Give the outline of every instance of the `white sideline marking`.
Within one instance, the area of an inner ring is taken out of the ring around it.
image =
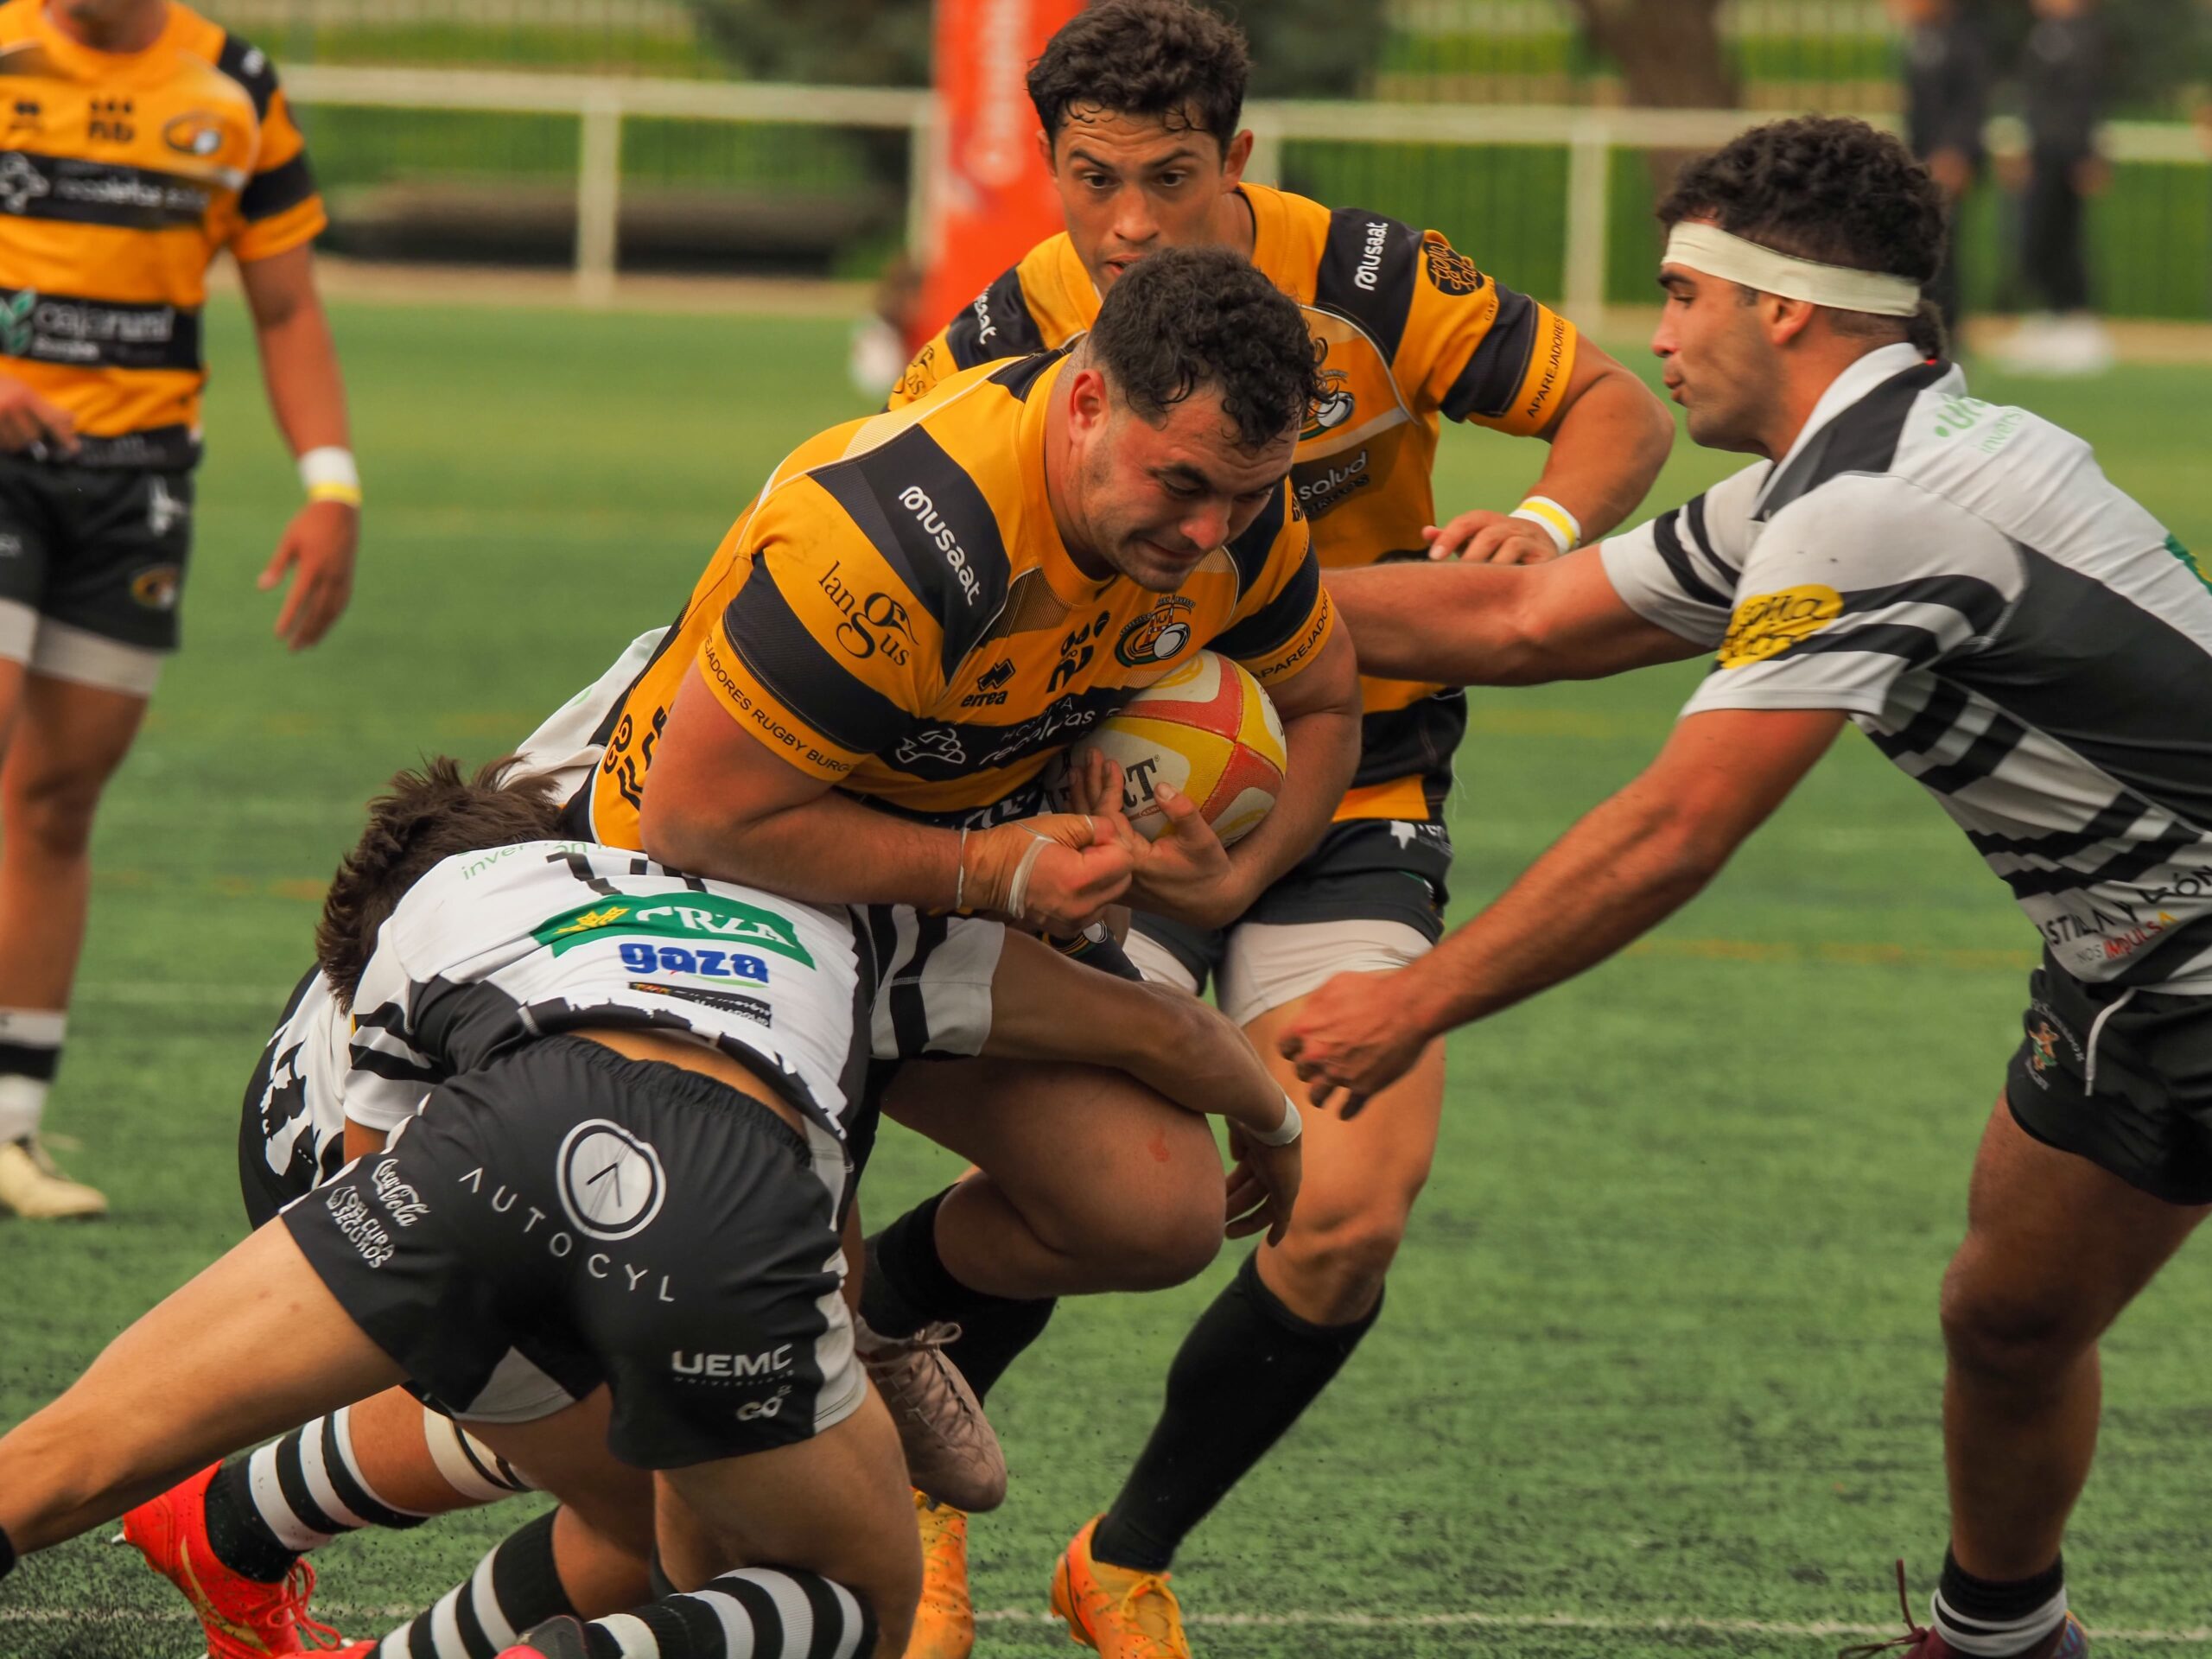
[[[1624,1636],[1690,1633],[1806,1638],[1878,1637],[1901,1633],[1897,1621],[1878,1624],[1832,1621],[1798,1622],[1693,1617],[1630,1618],[1566,1613],[1516,1614],[1478,1611],[1376,1613],[1289,1610],[1272,1612],[1186,1613],[1185,1624],[1203,1628],[1308,1628],[1344,1630],[1572,1630]],[[130,1620],[183,1624],[186,1614],[130,1608],[84,1610],[0,1607],[0,1624],[105,1624]],[[2212,1626],[2183,1630],[2094,1627],[2090,1631],[2093,1640],[2171,1645],[2212,1643]],[[402,1622],[423,1611],[420,1606],[373,1607],[333,1602],[317,1605],[317,1613],[342,1625]],[[1049,1627],[1060,1622],[1050,1613],[1025,1609],[977,1610],[978,1622]]]

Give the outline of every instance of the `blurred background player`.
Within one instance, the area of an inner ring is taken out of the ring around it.
[[[2108,77],[2104,29],[2094,0],[2032,0],[2034,20],[2021,60],[2019,80],[2029,143],[2024,174],[2016,173],[2022,189],[2019,277],[2040,308],[2024,319],[2002,351],[2004,365],[2017,372],[2062,375],[2101,373],[2113,363],[2112,343],[2092,307],[2092,284],[2087,250],[2087,200],[2108,185],[2111,171],[2097,146]]]
[[[1058,31],[1027,79],[1067,231],[1040,244],[924,347],[891,395],[893,408],[927,393],[944,377],[998,356],[1058,346],[1093,325],[1103,295],[1160,249],[1209,245],[1236,250],[1296,300],[1324,357],[1322,396],[1304,428],[1292,476],[1326,569],[1420,556],[1435,510],[1430,476],[1442,416],[1549,442],[1541,470],[1513,513],[1486,513],[1462,556],[1505,563],[1544,560],[1617,524],[1644,496],[1669,449],[1673,423],[1649,391],[1560,315],[1498,283],[1436,232],[1242,181],[1254,139],[1238,125],[1249,70],[1244,37],[1231,25],[1184,0],[1104,0]],[[1190,1333],[1169,1372],[1165,1412],[1112,1509],[1073,1541],[1053,1577],[1053,1602],[1078,1638],[1111,1654],[1157,1637],[1160,1653],[1183,1651],[1179,1612],[1165,1577],[1179,1544],[1325,1388],[1378,1317],[1385,1277],[1434,1154],[1445,1080],[1440,1045],[1359,1122],[1318,1122],[1306,1198],[1287,1238],[1257,1250]],[[1195,916],[1138,915],[1127,948],[1149,979],[1215,994],[1264,1053],[1314,986],[1346,966],[1388,969],[1418,957],[1439,937],[1452,853],[1444,812],[1466,712],[1464,696],[1428,682],[1364,677],[1359,770],[1319,845],[1246,905]],[[956,1552],[933,1553],[916,1651],[957,1659],[972,1642]],[[899,1315],[871,1302],[870,1323],[896,1332]]]
[[[1949,208],[1943,264],[1929,292],[1955,338],[1959,322],[1961,292],[1957,256],[1961,241],[1959,215],[1966,196],[1985,171],[1987,157],[1984,131],[1988,118],[1993,67],[1985,21],[1974,0],[1891,0],[1891,10],[1904,33],[1902,49],[1907,142],[1943,193]]]
[[[0,9],[0,57],[14,111],[0,162],[0,1209],[31,1219],[97,1216],[107,1207],[98,1190],[63,1177],[39,1141],[42,1112],[61,1050],[89,899],[88,836],[101,792],[132,743],[165,657],[178,645],[178,611],[192,537],[207,267],[226,246],[238,259],[276,423],[296,456],[308,500],[286,529],[260,585],[293,579],[275,627],[295,650],[321,639],[349,596],[360,501],[338,361],[312,276],[309,244],[326,222],[299,135],[263,53],[172,0],[11,0]]]
[[[2197,758],[2212,747],[2212,588],[2183,544],[2104,475],[2086,442],[2024,410],[1974,403],[1936,340],[1921,295],[1941,258],[1941,194],[1896,142],[1857,122],[1814,118],[1762,126],[1685,169],[1660,214],[1671,231],[1660,276],[1669,296],[1653,344],[1698,443],[1765,458],[1638,530],[1535,572],[1432,569],[1366,573],[1339,586],[1347,620],[1387,665],[1483,683],[1535,683],[1716,653],[1661,753],[1427,958],[1392,976],[1344,976],[1325,985],[1285,1039],[1317,1102],[1382,1088],[1440,1032],[1495,1013],[1606,959],[1688,902],[1794,789],[1849,721],[1931,795],[2008,887],[2044,945],[2002,1090],[1984,1129],[1967,1200],[1967,1232],[1942,1285],[1945,1448],[1952,1528],[1929,1625],[1874,1649],[1916,1659],[2079,1659],[2088,1642],[2069,1613],[2061,1541],[2094,1457],[2101,1402],[2098,1339],[2202,1222],[2212,1200],[2206,1068],[2212,1020],[2212,785]]]

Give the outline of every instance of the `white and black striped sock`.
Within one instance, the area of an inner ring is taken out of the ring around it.
[[[2063,1559],[2033,1579],[2010,1582],[1985,1581],[1964,1572],[1948,1552],[1931,1605],[1934,1628],[1954,1649],[1978,1659],[2014,1659],[2034,1649],[2064,1623],[2068,1609]]]
[[[423,1411],[425,1439],[431,1456],[441,1475],[456,1492],[477,1503],[487,1503],[509,1496],[536,1490],[531,1481],[507,1461],[472,1436],[454,1420],[426,1407]]]
[[[377,1659],[493,1659],[517,1642],[520,1633],[544,1620],[574,1613],[574,1607],[559,1580],[554,1559],[552,1536],[556,1512],[550,1510],[518,1529],[482,1558],[470,1578],[442,1598],[429,1611],[385,1636],[377,1649]]]
[[[697,1592],[668,1597],[641,1608],[594,1622],[586,1627],[590,1659],[869,1659],[875,1643],[875,1622],[869,1606],[848,1587],[803,1569],[746,1568],[717,1578]]]
[[[275,1538],[287,1548],[300,1553],[317,1548],[343,1533],[371,1527],[404,1530],[422,1524],[427,1516],[392,1506],[378,1497],[360,1473],[351,1444],[349,1407],[317,1420],[252,1453],[245,1465],[253,1508]]]

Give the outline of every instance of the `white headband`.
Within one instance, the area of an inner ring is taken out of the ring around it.
[[[1684,221],[1673,226],[1662,260],[1767,292],[1834,308],[1897,317],[1910,317],[1918,312],[1922,297],[1919,285],[1909,278],[1815,262],[1782,252],[1736,236],[1710,224]]]

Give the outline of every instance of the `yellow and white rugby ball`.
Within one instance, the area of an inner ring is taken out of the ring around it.
[[[1124,780],[1124,809],[1134,827],[1150,840],[1166,831],[1169,820],[1153,798],[1155,786],[1164,782],[1194,802],[1225,845],[1255,829],[1272,808],[1286,776],[1287,748],[1282,726],[1268,696],[1253,676],[1232,660],[1204,650],[1141,692],[1071,748],[1070,761],[1095,748],[1121,765]]]

